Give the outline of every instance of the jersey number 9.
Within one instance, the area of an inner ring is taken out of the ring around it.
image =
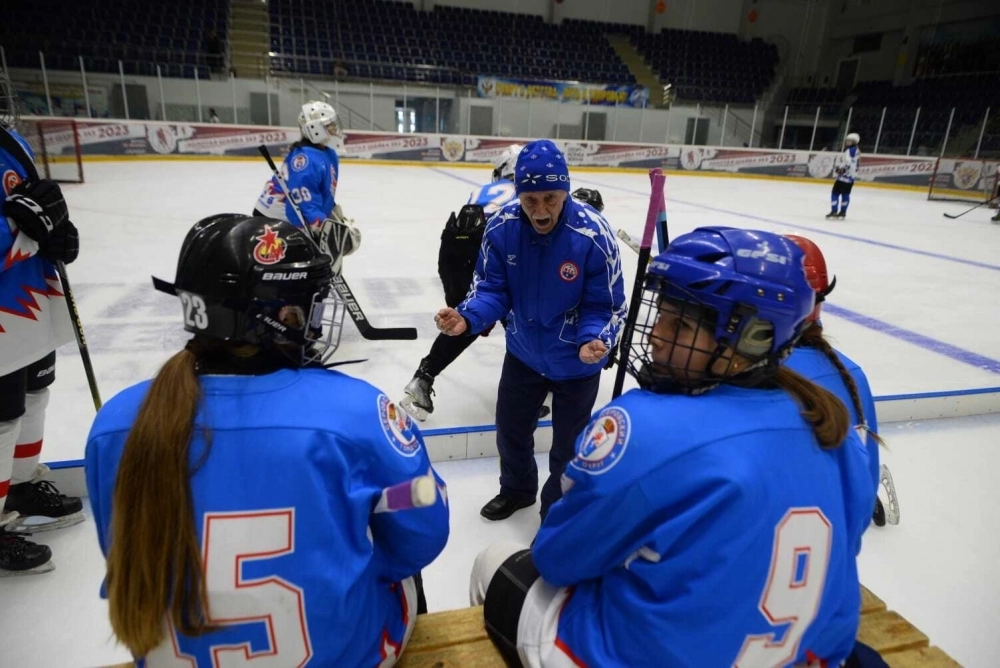
[[[774,626],[788,625],[780,642],[776,641],[776,633],[750,635],[745,638],[741,651],[733,664],[739,668],[752,668],[789,665],[795,661],[802,638],[818,613],[825,584],[830,555],[832,526],[819,508],[792,508],[776,526],[768,580],[758,605],[761,614]]]

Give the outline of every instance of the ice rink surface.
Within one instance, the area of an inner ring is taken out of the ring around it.
[[[667,175],[667,208],[671,236],[708,224],[798,233],[819,243],[838,282],[823,315],[829,339],[867,371],[875,396],[1000,387],[1000,257],[1000,226],[991,225],[985,207],[953,221],[940,214],[962,212],[971,204],[927,202],[922,192],[856,187],[847,220],[825,221],[830,185],[751,179]],[[882,434],[890,445],[883,458],[892,468],[902,507],[901,525],[868,531],[861,559],[861,581],[966,666],[993,666],[1000,649],[992,621],[1000,617],[1000,580],[994,575],[1000,554],[1000,489],[991,481],[1000,461],[996,445],[1000,415],[885,425]],[[149,376],[185,343],[179,302],[152,289],[150,274],[173,281],[177,251],[186,232],[198,219],[220,212],[249,212],[269,173],[265,163],[255,162],[102,162],[85,164],[86,184],[64,186],[72,217],[81,232],[81,257],[69,269],[104,400],[121,389]],[[436,270],[438,239],[450,211],[459,209],[473,188],[490,180],[490,168],[413,167],[344,163],[337,198],[364,231],[361,249],[345,261],[345,274],[370,320],[377,326],[416,326],[420,336],[415,342],[366,342],[347,322],[338,359],[368,359],[347,369],[398,398],[436,334],[431,316],[444,302]],[[5,635],[3,666],[93,666],[129,658],[111,643],[105,605],[96,597],[103,566],[91,521],[82,525],[35,537],[53,547],[55,573],[0,581],[0,627]],[[530,542],[538,523],[537,505],[498,525],[480,520],[477,510],[496,492],[496,459],[442,462],[437,467],[449,485],[453,534],[443,555],[424,572],[430,608],[437,610],[467,605],[467,575],[476,552],[494,539]],[[423,429],[491,425],[504,347],[501,334],[478,340],[435,384],[437,408]],[[80,460],[94,409],[74,343],[61,349],[48,414],[43,462]],[[640,237],[649,195],[648,178],[642,173],[571,172],[574,187],[596,187],[603,193],[609,223]],[[628,287],[634,275],[634,254],[622,245]],[[610,398],[612,375],[604,376],[598,407]]]

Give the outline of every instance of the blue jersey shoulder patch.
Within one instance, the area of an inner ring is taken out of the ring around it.
[[[388,398],[385,394],[379,394],[377,398],[377,405],[378,413],[383,432],[389,442],[397,452],[406,457],[413,457],[420,449],[420,443],[413,431],[413,424],[409,415]]]

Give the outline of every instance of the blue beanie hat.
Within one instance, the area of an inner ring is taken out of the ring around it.
[[[570,191],[570,182],[568,168],[563,152],[550,140],[542,139],[528,144],[522,149],[517,159],[515,169],[515,179],[516,193],[542,191],[561,190]]]

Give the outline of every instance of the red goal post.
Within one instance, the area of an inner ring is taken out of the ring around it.
[[[942,201],[960,201],[980,203],[992,200],[990,207],[997,208],[998,185],[1000,185],[1000,159],[946,158],[938,158],[935,164],[935,169],[929,185],[928,199]]]
[[[84,183],[84,177],[78,124],[74,118],[44,117],[22,117],[18,123],[17,130],[27,141],[32,150],[39,175],[63,183]]]

